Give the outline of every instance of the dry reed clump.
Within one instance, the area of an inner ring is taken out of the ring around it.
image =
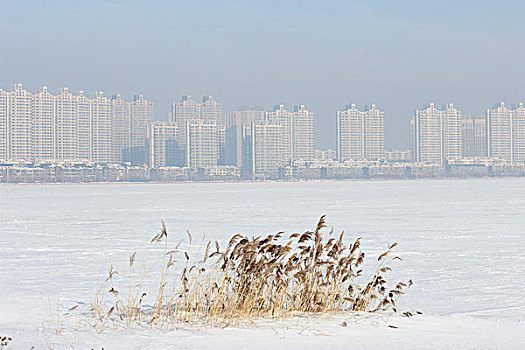
[[[325,226],[325,216],[321,216],[314,231],[290,234],[286,239],[282,232],[261,237],[249,238],[238,234],[233,236],[223,251],[217,242],[207,242],[202,260],[192,264],[189,254],[179,249],[180,241],[171,251],[167,249],[167,230],[163,221],[161,231],[152,240],[153,245],[164,242],[165,250],[157,292],[152,304],[145,304],[146,293],[141,290],[141,283],[148,274],[144,264],[136,270],[135,253],[129,259],[130,274],[127,295],[124,299],[112,283],[117,272],[111,268],[108,277],[91,305],[91,314],[97,325],[118,321],[124,322],[128,326],[134,323],[165,327],[182,323],[208,323],[224,326],[243,320],[252,320],[263,317],[278,318],[308,313],[363,312],[373,312],[390,310],[397,312],[396,301],[412,283],[411,279],[406,283],[401,282],[388,289],[385,274],[391,270],[390,263],[401,258],[391,254],[396,242],[379,256],[377,268],[365,283],[360,283],[365,255],[360,248],[360,237],[348,244],[344,244],[344,232],[335,237],[331,230],[325,238],[322,233]],[[108,291],[114,301],[108,311],[104,311],[104,291]],[[180,273],[173,273],[177,253],[185,265]],[[188,231],[188,239],[191,245],[191,236]]]

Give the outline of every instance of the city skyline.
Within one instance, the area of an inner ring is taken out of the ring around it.
[[[126,102],[126,106],[131,106],[135,98],[147,95],[141,92],[135,92],[130,95],[124,95],[118,92],[107,93],[101,89],[90,92],[83,89],[74,90],[64,85],[59,86],[53,89],[44,84],[38,84],[34,90],[34,94],[42,93],[42,90],[52,95],[73,94],[81,95],[91,99],[101,93],[113,104],[113,99],[131,100],[130,102]],[[451,104],[461,109],[463,116],[474,116],[481,115],[485,116],[488,110],[499,107],[503,102],[508,107],[513,108],[521,103],[525,98],[508,103],[505,101],[494,101],[490,103],[479,106],[475,109],[477,113],[465,113],[463,108],[452,100],[444,103],[435,103],[436,99],[431,99],[426,103],[413,106],[411,116],[407,118],[406,125],[409,125],[415,114],[420,108],[426,108],[434,105],[439,109]],[[316,116],[314,119],[314,148],[322,150],[337,150],[338,147],[337,114],[348,107],[352,105],[354,100],[342,104],[338,107],[333,107],[333,113],[329,119],[322,121],[334,124],[333,134],[323,136],[332,140],[329,142],[319,142],[319,132],[316,126],[320,123],[318,114],[314,112]],[[393,145],[388,143],[388,140],[393,138],[393,131],[387,127],[390,118],[389,113],[384,110],[380,102],[374,102],[370,103],[359,103],[366,107],[373,106],[381,110],[386,116],[383,121],[384,137],[384,146],[385,150],[407,150],[413,147],[410,140],[411,136],[411,132],[409,127],[405,127],[406,134],[400,145]],[[186,98],[192,99],[193,94],[185,94],[180,97],[173,97],[166,108],[159,108],[149,97],[147,102],[156,106],[149,120],[163,122],[173,122],[173,114],[175,110],[175,105],[180,104]],[[221,124],[227,124],[226,118],[228,114],[245,111],[259,111],[266,113],[265,111],[272,111],[277,106],[282,106],[286,108],[297,106],[297,101],[290,104],[273,104],[267,108],[256,103],[250,106],[239,104],[237,108],[228,107],[224,109],[222,101],[219,103],[222,115],[222,120]],[[8,84],[7,89],[0,85],[0,89],[6,92],[14,86],[21,84],[26,91],[32,91],[25,84],[19,82]],[[208,98],[212,101],[220,101],[213,95],[203,95],[202,99]],[[159,109],[167,111],[164,113],[160,113],[163,117],[159,118]],[[310,104],[303,101],[303,105],[308,107],[311,111]],[[196,104],[194,108],[203,102],[191,101]],[[179,128],[177,129],[179,133],[186,128]],[[144,126],[141,131],[145,131],[146,127]],[[204,120],[208,120],[205,116]]]
[[[390,148],[407,148],[408,131],[406,127],[415,109],[433,101],[454,102],[466,115],[481,114],[481,102],[518,101],[525,96],[524,71],[525,52],[519,40],[525,30],[519,23],[525,4],[517,1],[461,3],[403,1],[392,3],[383,1],[355,2],[328,1],[321,4],[313,1],[267,2],[212,1],[192,3],[151,1],[146,3],[114,1],[109,2],[93,1],[87,3],[44,0],[27,6],[22,2],[0,2],[0,86],[21,80],[32,91],[43,82],[52,90],[66,84],[71,90],[104,91],[110,96],[118,92],[128,100],[139,90],[157,106],[155,120],[166,120],[166,114],[174,97],[189,94],[196,96],[213,95],[224,104],[225,111],[232,111],[243,105],[261,105],[268,111],[276,102],[289,106],[304,102],[316,115],[316,147],[334,148],[335,125],[331,120],[336,111],[352,101],[365,105],[375,103],[385,112],[386,146]]]
[[[416,109],[409,125],[410,151],[401,150],[385,151],[385,112],[374,104],[368,105],[361,109],[353,102],[336,113],[337,133],[336,159],[326,159],[327,152],[323,152],[314,146],[314,113],[304,104],[295,105],[292,113],[282,104],[275,105],[271,111],[245,110],[224,113],[223,104],[212,96],[204,96],[200,102],[187,95],[173,102],[168,122],[153,119],[155,105],[140,94],[135,94],[132,101],[127,101],[118,93],[109,98],[100,91],[89,97],[82,91],[72,94],[67,87],[60,88],[54,96],[45,85],[32,93],[19,84],[12,84],[9,91],[0,90],[0,158],[8,162],[19,161],[45,162],[51,164],[62,161],[84,161],[106,164],[146,165],[151,168],[166,167],[188,168],[193,172],[229,176],[236,174],[245,179],[253,178],[270,179],[294,176],[294,167],[345,167],[349,164],[382,164],[411,161],[415,165],[433,165],[442,167],[463,162],[485,164],[497,163],[518,165],[525,162],[525,109],[522,101],[508,107],[502,102],[487,109],[485,116],[463,114],[461,109],[451,102],[442,106],[432,103]]]
[[[314,111],[307,102],[301,101],[319,117],[314,119],[314,129],[315,133],[314,144],[315,148],[324,150],[333,149],[337,149],[337,121],[333,120],[334,116],[345,107],[357,99],[350,99],[331,108],[332,113],[320,120],[319,114]],[[403,128],[403,135],[397,135],[392,126],[388,127],[392,122],[391,114],[383,107],[381,102],[373,101],[369,103],[360,101],[360,105],[367,106],[375,105],[387,116],[384,121],[385,139],[384,138],[385,149],[391,150],[402,149],[411,149],[409,128]],[[68,86],[58,84],[56,88],[51,88],[47,85],[41,84],[37,84],[33,90],[24,83],[24,89],[37,91],[45,86],[51,93],[59,94],[60,90],[65,88],[74,93],[81,93],[89,97],[95,96],[97,93],[102,92],[111,100],[114,96],[120,96],[124,99],[131,100],[138,95],[148,96],[144,91],[139,89],[141,92],[132,92],[128,94],[124,94],[117,92],[106,93],[104,89],[97,89],[90,91],[81,88],[77,89],[72,89]],[[171,115],[180,96],[197,96],[212,97],[216,100],[220,100],[216,94],[212,94],[196,95],[188,93],[184,93],[178,97],[176,96],[172,97],[167,105],[159,108],[155,102],[152,103],[156,106],[154,111],[153,120],[158,121],[170,121]],[[488,104],[483,101],[476,107],[471,109],[472,113],[462,113],[467,116],[485,115],[487,110],[497,106],[504,102],[510,107],[525,101],[525,96],[516,100],[496,100],[492,99]],[[228,113],[237,112],[245,110],[255,110],[270,111],[276,106],[275,102],[268,105],[256,102],[251,105],[239,103],[229,106],[223,107],[223,112],[224,118]],[[461,110],[465,111],[454,97],[446,102],[435,103],[438,99],[429,98],[427,102],[417,105],[413,103],[405,109],[411,109],[411,113],[406,118],[405,125],[408,125],[413,116],[415,111],[422,107],[427,107],[434,103],[439,108],[445,107],[447,104],[451,103],[456,106],[460,106]],[[323,134],[319,129],[319,123],[330,124],[334,127],[328,132]],[[278,100],[279,104],[292,109],[299,102],[284,103]],[[398,140],[395,142],[391,141],[394,137]],[[6,86],[8,87],[15,84],[11,83]],[[148,101],[153,101],[149,97]],[[0,88],[4,88],[1,84]],[[221,105],[224,105],[221,100]]]

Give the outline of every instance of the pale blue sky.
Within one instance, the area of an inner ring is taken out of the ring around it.
[[[129,98],[139,91],[155,102],[156,119],[165,119],[171,102],[188,93],[198,98],[210,94],[223,102],[226,112],[242,105],[260,105],[268,109],[282,102],[291,109],[294,104],[305,104],[316,113],[316,145],[323,148],[335,146],[335,111],[349,103],[366,104],[375,103],[385,111],[387,147],[408,148],[408,121],[415,108],[432,101],[441,104],[452,101],[467,114],[480,114],[493,103],[503,100],[510,104],[525,99],[525,1],[226,1],[46,1],[0,0],[0,87],[7,88],[10,83],[21,82],[31,90],[43,84],[53,89],[63,86],[92,93],[101,89],[107,94],[120,93]]]

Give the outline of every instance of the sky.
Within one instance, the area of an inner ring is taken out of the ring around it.
[[[210,94],[223,103],[225,111],[235,110],[242,106],[261,106],[268,110],[280,103],[291,109],[298,104],[304,104],[315,113],[316,148],[335,148],[335,112],[351,102],[361,107],[374,103],[385,112],[386,148],[408,149],[408,123],[415,109],[431,102],[441,105],[452,102],[466,114],[481,114],[494,103],[501,101],[511,104],[525,99],[525,1],[427,1],[379,0],[357,1],[235,1],[229,0],[157,1],[118,1],[0,0],[0,88],[8,89],[10,84],[20,82],[31,91],[44,85],[53,90],[66,86],[75,91],[83,90],[91,94],[101,90],[108,96],[119,93],[129,100],[138,92],[155,103],[155,119],[166,120],[171,103],[187,93],[197,99]]]

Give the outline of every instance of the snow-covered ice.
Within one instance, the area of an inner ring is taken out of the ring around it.
[[[100,348],[249,349],[287,348],[316,349],[352,348],[367,349],[394,348],[413,349],[521,349],[525,348],[525,300],[522,295],[525,284],[525,179],[481,179],[475,180],[370,181],[271,183],[86,184],[72,185],[0,185],[0,334],[13,337],[12,348]],[[424,314],[413,318],[360,317],[349,320],[347,315],[276,322],[262,321],[256,325],[223,329],[205,327],[191,328],[185,327],[169,332],[147,329],[108,330],[100,335],[81,325],[74,317],[61,316],[57,303],[65,308],[90,300],[97,284],[111,263],[117,268],[125,266],[131,251],[142,251],[159,229],[161,219],[167,223],[170,241],[185,237],[187,228],[196,237],[225,241],[234,233],[253,235],[280,231],[299,232],[312,228],[321,214],[327,214],[327,223],[337,231],[344,229],[349,237],[363,236],[362,249],[371,255],[377,254],[394,241],[399,243],[398,252],[405,260],[395,265],[391,281],[413,279],[415,284],[401,300],[401,308],[421,310]],[[346,319],[347,327],[340,326]]]

